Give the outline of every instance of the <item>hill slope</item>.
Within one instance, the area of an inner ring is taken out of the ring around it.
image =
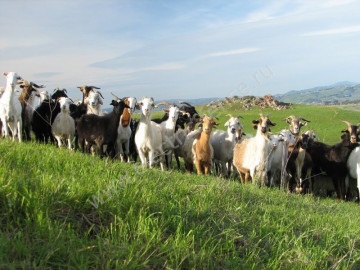
[[[296,90],[290,91],[284,94],[275,95],[276,99],[283,102],[289,102],[299,104],[335,104],[360,103],[360,84],[348,82],[340,82],[332,85],[316,87],[308,89],[300,90]]]

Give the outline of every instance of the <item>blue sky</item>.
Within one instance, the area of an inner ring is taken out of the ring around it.
[[[1,2],[0,22],[0,65],[3,71],[16,71],[27,80],[46,85],[49,92],[58,87],[67,89],[71,98],[81,98],[80,91],[76,87],[84,84],[99,86],[106,100],[111,101],[111,91],[120,96],[152,96],[156,100],[255,95],[276,94],[344,81],[359,82],[360,62],[360,1],[344,0],[304,0],[224,1],[131,0],[127,1],[95,0],[77,1],[13,0]],[[4,76],[0,83],[5,84]]]

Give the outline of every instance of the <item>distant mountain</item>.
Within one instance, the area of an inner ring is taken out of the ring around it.
[[[296,90],[290,91],[284,94],[280,94],[273,96],[278,100],[282,102],[287,102],[301,104],[341,104],[356,103],[360,103],[360,84],[351,82],[343,81],[345,82],[338,82],[334,84],[327,86],[321,86],[308,89],[300,90]]]
[[[182,101],[187,102],[192,105],[194,106],[207,104],[211,102],[220,99],[218,98],[213,97],[211,98],[206,98],[188,99],[173,99],[165,100],[171,104],[178,104],[179,101]]]

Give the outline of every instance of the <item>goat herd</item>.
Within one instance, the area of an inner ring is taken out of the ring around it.
[[[19,142],[23,140],[30,140],[33,133],[37,141],[43,143],[56,142],[60,148],[65,142],[69,149],[80,149],[84,152],[96,151],[100,157],[107,155],[125,162],[136,161],[139,155],[142,167],[160,165],[161,169],[170,168],[174,155],[179,169],[181,165],[179,158],[183,158],[186,171],[193,172],[194,164],[198,174],[218,173],[224,177],[237,176],[243,184],[251,181],[261,186],[277,187],[283,190],[300,193],[311,193],[317,195],[330,195],[335,192],[338,199],[351,200],[359,200],[360,162],[359,133],[358,126],[345,121],[347,128],[342,131],[341,141],[333,146],[317,141],[313,131],[300,132],[301,127],[306,125],[309,121],[301,117],[290,116],[285,119],[290,128],[275,134],[270,134],[270,127],[277,125],[271,122],[268,115],[260,114],[259,119],[252,121],[256,134],[253,138],[243,133],[243,127],[238,118],[229,115],[229,119],[225,124],[227,131],[218,130],[212,131],[214,126],[219,125],[214,118],[206,115],[200,117],[193,106],[185,102],[180,102],[179,106],[165,102],[155,104],[153,98],[144,97],[139,102],[133,97],[118,98],[115,94],[111,103],[113,110],[109,113],[102,112],[101,107],[103,97],[96,86],[78,86],[83,94],[83,100],[75,104],[67,95],[65,89],[55,89],[51,96],[45,91],[39,91],[45,86],[26,81],[14,72],[3,73],[6,77],[6,87],[1,89],[0,106],[1,129],[3,137],[17,138]],[[153,109],[162,105],[166,106],[165,115],[160,119],[151,119]],[[140,120],[131,119],[135,109],[140,110]],[[19,84],[21,91],[16,90]]]

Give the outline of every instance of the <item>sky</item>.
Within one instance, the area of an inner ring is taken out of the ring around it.
[[[341,81],[360,82],[360,1],[344,0],[262,0],[225,0],[84,0],[13,0],[1,1],[0,18],[0,66],[3,72],[15,71],[25,79],[46,86],[46,90],[51,93],[57,87],[67,89],[69,96],[76,100],[82,98],[78,86],[89,85],[100,87],[100,91],[109,104],[112,98],[111,92],[120,97],[133,96],[139,99],[144,96],[152,97],[156,100],[243,96],[248,95],[262,96],[266,94],[280,94],[285,92],[332,84]],[[5,86],[5,77],[1,76],[0,85]]]

